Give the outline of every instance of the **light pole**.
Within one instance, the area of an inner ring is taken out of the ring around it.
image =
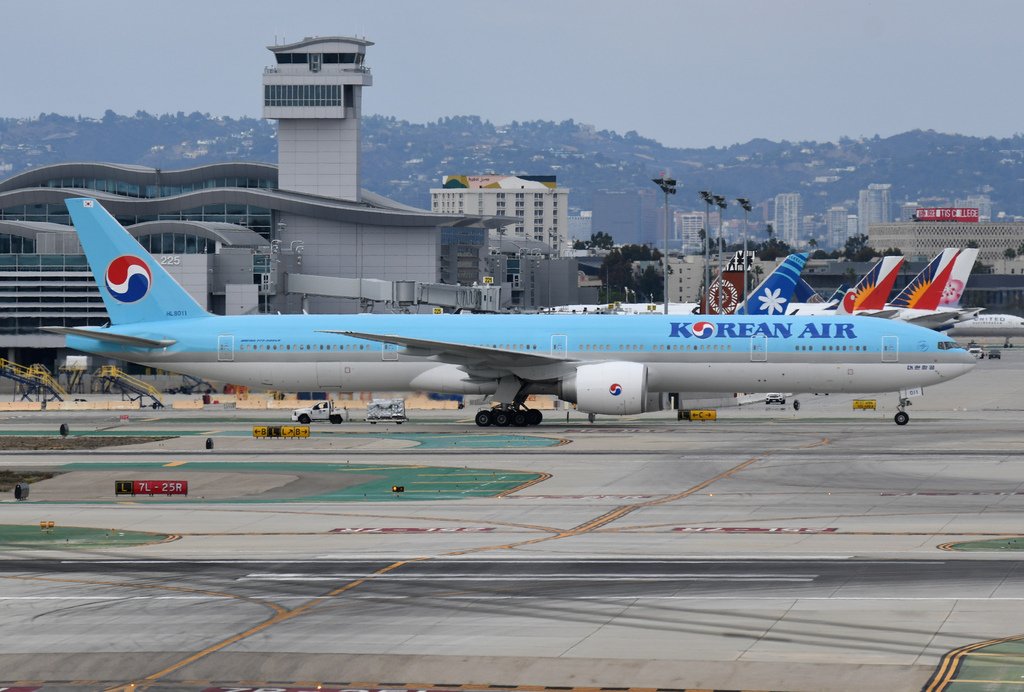
[[[651,180],[660,187],[665,196],[665,216],[664,239],[663,273],[664,281],[663,312],[667,315],[669,311],[668,305],[669,301],[668,242],[669,214],[669,194],[676,194],[677,181],[675,179],[662,176]]]
[[[741,206],[744,212],[743,239],[743,301],[742,303],[744,312],[749,314],[749,308],[747,304],[748,278],[747,273],[748,269],[747,246],[747,235],[748,213],[753,209],[748,198],[736,198],[736,202]]]
[[[717,310],[717,314],[722,314],[722,302],[724,277],[723,272],[723,259],[722,255],[723,251],[722,226],[724,211],[727,207],[726,197],[714,194],[714,202],[719,208],[718,233],[718,273]]]
[[[708,230],[710,205],[714,203],[714,194],[709,190],[703,190],[698,192],[706,206],[705,215],[703,247],[704,263],[704,281],[703,310],[706,314],[709,308],[708,297],[710,282],[709,248],[708,239],[709,234]]]

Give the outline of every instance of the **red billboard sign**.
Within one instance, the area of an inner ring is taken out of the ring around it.
[[[979,208],[919,208],[916,212],[916,220],[921,221],[945,221],[966,222],[979,223]]]
[[[188,495],[188,482],[175,480],[126,480],[124,481],[115,481],[115,495]]]

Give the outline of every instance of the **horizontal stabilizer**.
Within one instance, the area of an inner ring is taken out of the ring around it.
[[[83,337],[123,345],[154,349],[167,347],[176,343],[176,339],[152,339],[115,333],[98,329],[51,326],[53,327],[42,327],[41,330],[46,332],[60,334]]]

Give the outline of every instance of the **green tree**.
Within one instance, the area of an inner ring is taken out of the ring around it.
[[[843,252],[843,257],[847,260],[861,262],[868,261],[879,255],[875,250],[868,245],[868,236],[864,234],[858,234],[847,239]]]
[[[592,234],[590,239],[591,247],[599,249],[611,250],[614,246],[614,240],[607,232],[599,231]]]

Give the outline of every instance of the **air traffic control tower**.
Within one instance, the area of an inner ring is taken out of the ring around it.
[[[372,42],[352,37],[315,37],[289,44],[267,46],[275,55],[275,65],[265,68],[263,80],[264,92],[263,118],[278,120],[278,189],[360,202],[360,130],[362,87],[372,85],[372,75],[364,64],[365,50]]]

